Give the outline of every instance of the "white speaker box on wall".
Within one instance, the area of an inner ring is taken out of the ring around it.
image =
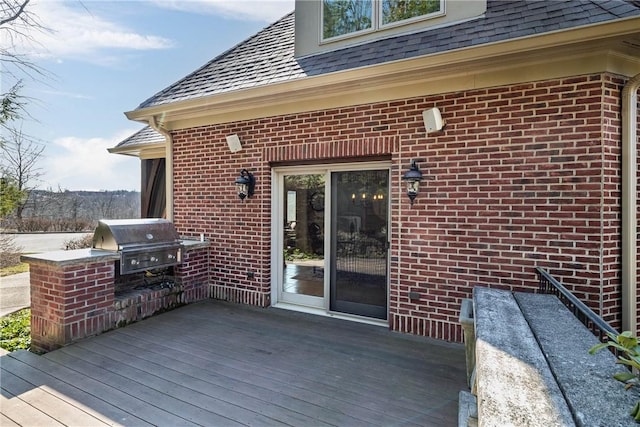
[[[444,127],[445,123],[440,113],[439,109],[434,107],[434,108],[427,110],[423,111],[422,116],[423,114],[423,119],[425,127],[427,133],[439,131]]]
[[[233,134],[226,137],[227,143],[230,151],[233,153],[240,151],[242,148],[241,143],[237,134]]]

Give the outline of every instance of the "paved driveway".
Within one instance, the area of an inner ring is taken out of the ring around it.
[[[0,278],[0,317],[4,316],[21,309],[30,306],[30,297],[29,274],[30,273],[26,272]]]
[[[9,234],[15,237],[14,238],[17,246],[22,247],[22,253],[39,253],[53,251],[63,250],[65,243],[71,240],[77,239],[89,233],[34,233],[32,234]]]
[[[0,317],[4,316],[20,309],[30,306],[30,295],[29,272],[4,277],[0,277]],[[66,242],[70,240],[79,238],[88,233],[35,233],[33,234],[13,234],[17,245],[22,249],[22,253],[38,253],[62,250]]]

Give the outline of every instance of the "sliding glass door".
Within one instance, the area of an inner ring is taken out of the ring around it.
[[[277,196],[274,206],[274,223],[277,229],[274,247],[276,251],[276,268],[283,268],[274,275],[277,290],[276,301],[321,309],[327,311],[381,319],[387,319],[388,212],[389,208],[389,168],[368,164],[363,167],[336,165],[319,169],[289,168],[276,172],[275,177]]]
[[[366,171],[355,171],[333,172],[331,179],[332,210],[331,215],[331,256],[330,307],[332,311],[341,312],[375,318],[386,319],[387,294],[388,201],[389,170],[368,170]]]
[[[284,301],[316,307],[324,307],[325,283],[324,277],[325,215],[325,173],[314,173],[312,174],[290,174],[282,175],[282,205],[283,220],[282,239],[283,245],[281,249],[284,270],[282,278],[280,299]]]

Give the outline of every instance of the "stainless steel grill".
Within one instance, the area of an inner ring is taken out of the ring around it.
[[[122,220],[100,220],[94,234],[92,248],[120,252],[121,256],[120,263],[120,274],[126,274],[173,266],[181,263],[181,244],[173,223],[163,219],[126,219]]]

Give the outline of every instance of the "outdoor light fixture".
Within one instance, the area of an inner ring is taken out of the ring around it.
[[[411,205],[413,205],[415,197],[417,196],[420,182],[423,178],[423,176],[416,163],[416,160],[412,159],[411,162],[410,170],[406,172],[402,178],[407,184],[407,194],[410,200]]]
[[[238,178],[236,178],[235,182],[239,198],[243,200],[247,197],[251,197],[254,193],[255,183],[255,179],[253,175],[245,169],[242,169]]]

